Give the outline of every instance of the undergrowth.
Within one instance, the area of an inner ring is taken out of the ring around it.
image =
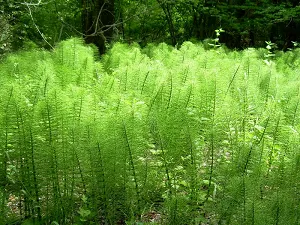
[[[146,46],[143,50],[136,45],[117,44],[100,60],[95,60],[93,48],[85,46],[80,39],[71,39],[61,43],[51,52],[36,50],[11,54],[0,63],[0,82],[2,86],[0,93],[0,224],[194,224],[300,224],[300,203],[299,100],[300,93],[299,70],[299,50],[283,53],[277,58],[266,61],[259,50],[250,49],[239,52],[227,52],[222,47],[208,51],[200,44],[185,43],[178,49],[163,44]]]

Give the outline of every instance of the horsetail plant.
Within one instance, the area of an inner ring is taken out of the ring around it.
[[[131,45],[116,43],[100,61],[94,55],[94,48],[84,45],[82,39],[74,38],[62,42],[51,52],[36,50],[8,55],[0,64],[0,81],[3,87],[0,92],[0,224],[122,224],[288,224],[299,224],[299,147],[299,77],[296,73],[300,64],[296,59],[288,59],[293,52],[284,53],[264,62],[258,49],[227,52],[221,46],[216,49],[206,50],[203,45],[186,42],[178,49],[162,43],[158,45],[150,44],[143,49],[135,44]],[[285,65],[290,60],[292,67]]]

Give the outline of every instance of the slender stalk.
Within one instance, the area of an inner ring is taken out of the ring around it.
[[[252,144],[251,146],[247,156],[246,161],[244,166],[243,175],[246,174],[247,174],[247,172],[248,164],[249,164],[253,149],[254,146]],[[270,117],[268,117],[266,121],[266,123],[264,127],[264,129],[259,139],[255,144],[255,145],[259,145],[262,141],[265,135],[266,131],[269,121]]]
[[[188,127],[187,136],[187,142],[189,150],[190,158],[190,199],[192,207],[192,217],[195,224],[195,217],[196,219],[198,212],[199,214],[197,207],[198,202],[197,201],[197,169],[195,159],[195,152],[193,144],[193,141],[190,132],[190,128],[188,124],[187,129]]]
[[[24,180],[29,180],[27,176],[26,178],[26,174],[25,167],[28,162],[26,152],[26,142],[25,135],[26,137],[25,131],[24,120],[23,122],[22,114],[17,106],[17,122],[19,141],[18,139],[19,149],[19,162],[17,163],[20,163],[19,168],[18,166],[20,172],[19,173],[20,180],[21,184]],[[22,219],[23,213],[23,209],[22,204],[23,206],[22,197],[22,193],[20,189],[19,194],[19,206],[20,216]]]
[[[146,75],[143,81],[141,90],[141,94],[142,96],[143,92],[147,78],[148,78],[150,72],[149,70],[146,74]]]
[[[98,141],[97,143],[97,147],[99,159],[99,165],[97,166],[100,166],[100,181],[102,184],[103,193],[101,197],[102,197],[103,201],[102,199],[103,203],[100,205],[103,205],[102,209],[103,213],[104,220],[106,220],[107,214],[107,198],[106,187],[106,183],[104,169],[102,152],[100,147],[100,143]]]
[[[188,94],[187,99],[185,105],[184,109],[185,107],[185,110],[188,106],[192,95],[193,90],[193,86],[191,85],[190,85]]]
[[[238,71],[239,71],[240,66],[239,64],[233,75],[228,86],[226,91],[225,96],[226,97],[233,82],[236,76]]]
[[[34,190],[35,192],[35,198],[37,211],[38,221],[40,222],[42,218],[41,213],[41,207],[40,202],[39,189],[38,184],[36,171],[36,167],[34,153],[34,144],[33,135],[31,127],[29,129],[30,138],[31,154],[32,169],[33,173]]]
[[[9,142],[9,112],[10,114],[9,107],[10,103],[12,99],[13,93],[13,87],[12,87],[9,93],[8,101],[7,102],[5,112],[5,142],[3,158],[3,179],[1,182],[1,192],[2,196],[0,214],[4,216],[1,218],[6,218],[6,212],[5,207],[6,209],[6,203],[8,198],[8,194],[5,190],[8,183],[7,169],[8,163]]]
[[[124,84],[124,91],[127,91],[127,87],[128,77],[128,65],[126,68],[125,76],[124,74],[125,79]]]
[[[159,94],[162,93],[163,89],[163,85],[161,85],[157,91],[154,97],[151,99],[148,112],[150,113],[154,104],[154,103],[158,97]]]
[[[274,149],[277,139],[278,132],[279,128],[279,124],[280,122],[281,116],[279,116],[276,122],[275,131],[274,129],[273,136],[273,141],[271,150],[269,151],[268,164],[267,177],[268,177],[272,168],[273,160],[273,155]]]
[[[131,167],[131,168],[133,175],[135,185],[136,193],[138,199],[138,203],[140,202],[140,194],[138,184],[136,172],[135,166],[133,160],[132,150],[129,142],[126,126],[124,120],[123,123],[123,127],[124,133],[126,144],[126,145],[128,152],[129,156],[129,160]],[[138,208],[140,207],[139,204],[138,204]]]
[[[80,160],[75,147],[76,146],[75,135],[74,129],[72,130],[73,142],[73,152],[77,166],[78,166],[80,176],[83,187],[83,193],[87,194],[86,183],[84,177],[82,168]]]
[[[170,74],[170,89],[168,98],[167,109],[169,109],[172,95],[173,85],[173,81],[172,74]]]
[[[210,194],[210,190],[212,182],[213,173],[214,167],[214,156],[215,148],[214,150],[215,144],[215,140],[214,134],[215,126],[215,122],[216,104],[216,79],[214,82],[214,89],[213,104],[212,117],[211,121],[210,142],[210,160],[209,177],[209,181],[208,188],[205,201],[206,203],[208,199]]]
[[[164,147],[161,137],[161,136],[158,132],[158,137],[162,154],[163,163],[165,168],[165,172],[167,177],[166,183],[166,187],[168,188],[169,195],[172,195],[172,187],[171,183],[170,174],[167,161],[166,158],[165,150]]]
[[[294,110],[292,122],[292,125],[294,128],[295,124],[296,118],[299,106],[300,100],[300,87],[298,87],[298,94],[296,106]]]

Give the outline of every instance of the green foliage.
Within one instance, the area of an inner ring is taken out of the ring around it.
[[[123,0],[107,1],[113,5],[112,9],[105,9],[108,4],[104,5],[101,12],[100,8],[105,1],[96,2],[89,0],[82,1],[66,0],[21,2],[10,0],[0,0],[1,26],[0,51],[16,50],[22,48],[24,43],[29,40],[42,47],[49,49],[60,41],[75,36],[85,36],[87,40],[103,47],[103,42],[112,43],[119,41],[129,43],[136,42],[143,46],[154,42],[158,43],[165,42],[174,46],[181,45],[184,41],[193,39],[208,42],[214,46],[223,43],[230,48],[244,49],[248,47],[265,47],[265,41],[269,40],[277,44],[279,49],[286,50],[292,48],[299,39],[299,27],[300,21],[297,16],[300,12],[300,8],[295,1],[278,2],[270,1],[262,1],[258,2],[237,0],[229,1],[172,0],[133,1]],[[228,32],[220,37],[214,38],[216,27],[221,27]],[[107,11],[111,11],[112,21],[106,15]],[[102,40],[101,31],[107,36]],[[96,24],[96,18],[101,19]],[[90,25],[86,24],[89,20]],[[88,38],[85,34],[89,34]]]
[[[265,47],[265,40],[270,40],[278,45],[279,48],[285,50],[293,46],[291,41],[298,41],[298,36],[299,19],[295,16],[299,14],[300,7],[293,1],[282,2],[262,1],[258,2],[246,1],[206,1],[191,0],[189,1],[176,0],[170,1],[166,0],[152,1],[136,1],[131,3],[130,1],[118,0],[116,6],[117,10],[125,23],[124,26],[120,27],[119,34],[122,34],[122,40],[135,41],[141,43],[143,47],[149,42],[166,42],[173,45],[177,43],[182,44],[185,40],[196,39],[200,40],[211,39],[214,37],[216,27],[221,27],[228,32],[221,37],[221,42],[232,48]]]
[[[300,165],[299,146],[299,84],[297,50],[283,53],[267,65],[263,62],[265,50],[248,49],[241,52],[228,52],[222,47],[208,51],[200,44],[185,42],[178,49],[163,43],[158,45],[151,44],[142,49],[136,44],[128,45],[116,43],[100,62],[95,59],[95,48],[84,45],[82,40],[74,38],[58,44],[52,52],[43,51],[34,49],[8,55],[0,65],[2,88],[0,92],[0,224],[14,224],[16,220],[26,224],[232,224],[299,224],[299,169]]]
[[[271,59],[275,57],[275,53],[274,52],[277,47],[277,46],[276,44],[271,42],[272,41],[266,41],[267,46],[266,47],[266,48],[268,52],[269,53],[265,54],[265,58],[267,59]]]
[[[6,18],[2,15],[1,17],[0,15],[0,35],[0,57],[4,56],[3,55],[11,50],[11,39],[12,37],[11,28]]]
[[[221,40],[219,39],[221,34],[221,33],[226,32],[221,28],[216,30],[215,29],[216,37],[217,38],[213,39],[214,43],[212,44],[208,44],[214,48],[220,47],[221,45],[219,41]]]
[[[48,2],[40,1],[31,2],[27,1],[21,2],[9,0],[0,0],[0,5],[1,19],[1,29],[3,29],[2,36],[0,40],[0,45],[2,45],[3,38],[8,41],[6,46],[12,48],[12,50],[20,50],[26,42],[30,41],[36,43],[41,47],[50,48],[60,41],[70,37],[76,35],[80,32],[81,24],[81,19],[80,15],[81,9],[78,1],[69,0],[63,1],[52,1]]]

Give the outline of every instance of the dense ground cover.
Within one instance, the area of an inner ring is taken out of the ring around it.
[[[51,52],[35,50],[9,55],[0,65],[0,147],[0,224],[231,224],[300,224],[300,177],[299,104],[300,98],[299,51],[280,53],[274,61],[265,59],[263,50],[248,49],[241,52],[227,52],[222,48],[206,51],[201,44],[185,42],[178,50],[164,44],[150,45],[143,49],[135,45],[130,46],[117,43],[101,60],[95,60],[93,48],[85,46],[76,38],[61,43]]]

